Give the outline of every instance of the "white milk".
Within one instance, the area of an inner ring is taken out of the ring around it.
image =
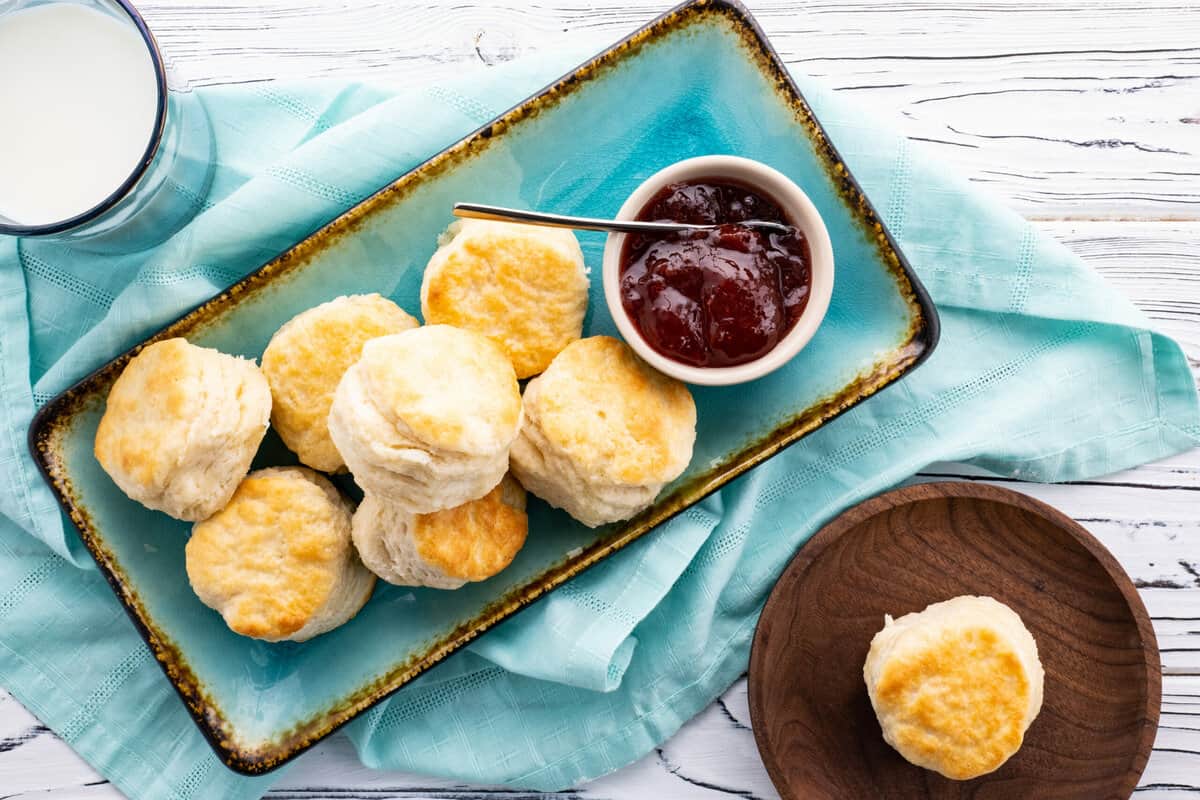
[[[69,219],[97,205],[118,188],[136,169],[153,135],[158,99],[156,77],[149,49],[134,26],[92,8],[68,3],[49,3],[0,17],[0,214],[19,224],[38,225]]]

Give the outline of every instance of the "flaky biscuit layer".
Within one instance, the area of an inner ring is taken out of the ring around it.
[[[591,527],[627,518],[650,505],[664,485],[684,472],[691,458],[695,439],[696,409],[690,393],[684,384],[658,373],[635,356],[628,346],[611,337],[584,338],[566,347],[543,374],[529,382],[524,395],[525,421],[510,458],[511,469],[526,489]]]
[[[283,325],[274,335],[263,353],[262,369],[270,385],[273,399],[271,422],[285,444],[309,467],[328,472],[343,470],[345,465],[328,433],[327,420],[336,387],[347,369],[359,359],[363,345],[371,339],[419,327],[419,322],[391,301],[377,294],[343,296],[302,312]]]
[[[1035,641],[1015,612],[990,597],[961,596],[893,620],[889,617],[884,628],[874,637],[864,668],[864,679],[886,741],[910,762],[961,781],[996,770],[1020,748],[1025,732],[1042,707],[1043,675]]]
[[[425,269],[421,291],[422,314],[429,324],[443,323],[478,332],[496,341],[509,357],[520,379],[541,373],[565,346],[580,338],[588,301],[589,282],[580,245],[571,231],[500,222],[469,219],[453,223]]]
[[[270,386],[254,362],[190,344],[180,337],[150,344],[133,358],[112,387],[95,438],[94,453],[101,466],[128,496],[148,507],[187,521],[202,520],[224,506],[247,471],[266,430],[271,409]]]
[[[470,581],[485,580],[507,567],[524,543],[529,528],[525,509],[525,492],[513,478],[507,477],[485,496],[454,508],[423,515],[409,514],[370,493],[365,497],[353,519],[353,538],[364,563],[381,578],[395,584],[455,589]]]
[[[221,613],[228,626],[239,634],[269,641],[303,641],[337,627],[356,614],[370,596],[376,578],[362,564],[351,542],[351,505],[326,478],[303,466],[256,470],[243,480],[227,506],[208,519],[196,524],[186,548],[186,564],[189,581],[202,602]]]
[[[497,346],[481,335],[442,325],[433,325],[373,340],[364,345],[362,357],[346,372],[338,386],[328,420],[330,435],[353,475],[366,492],[378,494],[409,513],[420,514],[452,508],[487,494],[507,472],[509,450],[522,421],[522,403],[513,369]]]

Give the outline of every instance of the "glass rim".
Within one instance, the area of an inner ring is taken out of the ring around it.
[[[102,2],[117,6],[127,15],[143,40],[151,56],[157,91],[157,103],[155,119],[150,139],[138,163],[129,176],[112,192],[97,204],[86,210],[66,219],[45,224],[29,225],[0,221],[0,235],[27,236],[38,236],[64,232],[92,221],[108,211],[128,195],[137,184],[153,162],[163,137],[165,126],[168,92],[165,67],[158,44],[141,14],[129,0],[102,0]]]

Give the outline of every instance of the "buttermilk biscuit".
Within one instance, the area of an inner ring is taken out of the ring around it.
[[[525,542],[528,527],[524,489],[510,477],[506,477],[484,497],[453,508],[428,514],[412,515],[368,493],[353,517],[353,539],[364,564],[383,580],[399,585],[424,586],[442,589],[457,589],[469,581],[482,581],[500,572],[510,563]]]
[[[690,462],[695,436],[696,410],[691,394],[682,383],[658,373],[639,359],[626,345],[610,337],[594,337],[574,342],[561,352],[543,374],[529,383],[524,394],[525,422],[511,452],[511,469],[520,482],[529,491],[591,527],[628,518],[650,505],[665,483],[679,476]]]
[[[587,305],[589,283],[579,243],[571,231],[508,223],[468,219],[452,223],[425,269],[421,292],[422,312],[427,323],[442,323],[476,331],[494,339],[511,359],[519,379],[539,374],[567,344],[580,338]]]
[[[887,616],[884,628],[874,636],[863,672],[869,695],[887,742],[912,763],[959,781],[995,771],[1021,747],[1024,734],[1042,707],[1043,673],[1035,641],[1015,612],[990,597],[961,596],[893,620]]]
[[[263,354],[262,369],[270,385],[273,399],[271,422],[285,444],[298,455],[301,462],[319,470],[332,472],[344,469],[344,463],[328,434],[327,419],[335,389],[345,371],[359,358],[363,344],[370,339],[418,327],[418,321],[389,300],[377,294],[340,297],[299,314],[284,325],[275,333]]]
[[[185,551],[188,578],[200,601],[221,613],[228,627],[238,634],[268,641],[302,641],[336,628],[354,616],[370,597],[376,577],[361,564],[351,541],[351,505],[326,478],[302,466],[256,470],[243,480],[227,506],[210,518],[196,524]]]
[[[495,343],[482,335],[444,325],[431,325],[371,340],[363,348],[361,359],[348,370],[337,388],[328,421],[331,438],[360,486],[409,513],[422,514],[458,506],[487,494],[507,472],[509,448],[521,425],[522,403],[515,375],[506,356]]]
[[[271,394],[266,380],[254,362],[190,344],[180,337],[150,344],[131,360],[112,387],[95,438],[94,453],[101,466],[126,495],[148,507],[187,521],[202,520],[224,506],[245,474],[266,431],[271,408]]]

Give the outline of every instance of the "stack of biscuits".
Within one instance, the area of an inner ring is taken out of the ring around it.
[[[173,338],[156,342],[139,351],[114,384],[94,444],[99,463],[128,497],[195,525],[186,549],[187,574],[194,590],[236,633],[270,641],[303,640],[330,630],[353,617],[370,597],[377,576],[393,584],[451,589],[496,575],[512,561],[527,537],[526,489],[591,527],[626,519],[650,506],[664,485],[680,475],[690,460],[695,436],[696,410],[687,387],[648,368],[625,344],[608,337],[581,338],[590,287],[581,248],[571,232],[468,219],[450,226],[425,270],[420,305],[425,325],[381,295],[344,296],[300,313],[280,328],[262,353],[262,365]],[[303,465],[249,470],[269,422]],[[348,472],[364,493],[356,509],[324,474]]]

